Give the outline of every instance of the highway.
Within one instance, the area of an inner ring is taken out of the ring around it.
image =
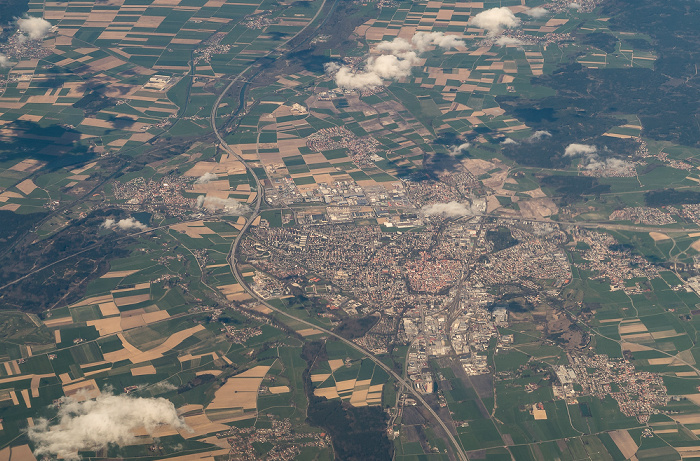
[[[240,232],[232,244],[227,260],[236,279],[248,294],[273,311],[279,314],[313,328],[341,341],[363,354],[388,373],[402,386],[409,390],[415,398],[430,414],[447,435],[458,458],[463,461],[468,461],[469,459],[465,452],[446,424],[437,413],[413,387],[392,369],[364,348],[325,328],[297,317],[273,306],[260,297],[248,286],[239,270],[236,255],[240,242],[246,232],[250,227],[252,223],[260,214],[264,190],[256,173],[250,165],[228,145],[218,129],[216,122],[216,115],[222,99],[232,86],[256,64],[252,64],[229,83],[216,100],[212,109],[210,120],[212,129],[217,138],[221,148],[241,162],[255,180],[257,193],[254,208]],[[283,46],[305,30],[314,22],[322,10],[327,0],[323,4],[308,25],[287,41],[269,52],[266,57],[270,56],[276,52]]]

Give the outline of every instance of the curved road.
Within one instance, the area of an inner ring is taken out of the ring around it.
[[[237,265],[236,253],[241,239],[252,223],[260,214],[260,208],[262,203],[263,191],[259,178],[251,166],[239,155],[230,148],[219,131],[216,122],[216,115],[222,99],[231,87],[256,64],[252,64],[230,82],[216,100],[212,109],[210,120],[212,129],[218,140],[222,149],[239,160],[253,177],[256,184],[257,194],[254,208],[251,215],[232,244],[227,260],[235,277],[248,294],[273,311],[284,316],[320,331],[341,341],[363,354],[387,372],[401,385],[407,388],[413,395],[416,400],[421,403],[448,436],[458,458],[463,461],[470,461],[465,452],[448,427],[435,411],[425,400],[421,394],[414,389],[412,385],[405,380],[370,352],[364,348],[348,340],[337,334],[318,325],[296,317],[268,303],[254,292],[245,282]],[[322,10],[327,0],[325,0],[314,17],[303,30],[300,30],[296,35],[268,53],[265,57],[269,57],[287,43],[302,32],[314,22]]]

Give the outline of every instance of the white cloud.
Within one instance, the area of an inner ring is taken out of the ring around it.
[[[621,159],[613,158],[604,158],[599,155],[596,146],[583,144],[575,144],[568,145],[563,156],[568,157],[581,157],[580,167],[585,170],[627,170],[634,167],[633,163]]]
[[[569,157],[582,156],[586,155],[595,154],[597,150],[596,146],[576,143],[572,143],[565,148],[564,157]]]
[[[130,218],[122,219],[116,223],[117,227],[123,230],[136,229],[140,230],[144,230],[148,227],[131,216]]]
[[[582,157],[584,158],[581,161],[581,168],[587,170],[591,170],[606,169],[606,162],[600,158],[597,154],[593,154]]]
[[[525,14],[534,18],[540,18],[548,14],[549,12],[548,10],[542,7],[534,7],[536,8],[531,8],[523,12],[525,13]]]
[[[501,36],[496,39],[495,44],[502,47],[509,46],[520,46],[527,43],[520,39],[513,37],[505,36]]]
[[[532,142],[538,141],[546,137],[552,137],[552,135],[549,131],[543,130],[540,130],[536,131],[526,139],[529,141]]]
[[[230,198],[225,199],[217,197],[207,197],[203,195],[197,196],[196,208],[204,208],[210,211],[223,211],[225,214],[238,215],[244,214],[250,212],[250,208],[246,205],[234,199]]]
[[[512,11],[506,7],[498,7],[483,11],[470,18],[468,23],[479,28],[484,29],[490,34],[494,35],[507,28],[512,28],[517,27],[520,23],[520,19],[516,17]]]
[[[568,5],[568,7],[571,9],[575,9],[577,10],[581,8],[581,5],[579,3],[573,2]]]
[[[0,68],[5,67],[9,67],[13,64],[8,57],[3,54],[0,54]]]
[[[373,57],[368,60],[368,68],[380,77],[384,79],[397,79],[409,76],[411,72],[412,67],[418,64],[418,58],[415,52],[411,51],[409,52],[401,53],[397,56],[392,54]]]
[[[443,49],[448,49],[465,46],[465,42],[452,35],[446,35],[441,32],[420,32],[414,35],[410,42],[402,38],[396,38],[391,41],[385,41],[378,43],[374,50],[382,54],[371,56],[367,61],[362,71],[354,71],[348,66],[341,66],[336,63],[327,63],[324,70],[330,74],[334,74],[335,82],[339,87],[351,89],[366,89],[381,86],[385,80],[397,80],[410,76],[413,67],[420,62],[419,54],[425,51],[433,45]]]
[[[448,217],[457,217],[471,215],[473,214],[470,206],[454,201],[447,203],[437,203],[425,206],[421,208],[420,213],[424,216],[442,215]]]
[[[30,40],[41,40],[47,35],[51,28],[51,23],[42,18],[40,18],[29,16],[25,16],[16,20],[20,32]]]
[[[178,387],[167,381],[161,381],[150,386],[149,385],[150,389],[156,392],[166,392],[176,390],[178,389]]]
[[[448,152],[450,156],[456,156],[460,155],[471,146],[470,143],[462,143],[464,144],[452,146],[449,150]]]
[[[425,52],[431,45],[435,45],[446,50],[454,48],[466,47],[465,42],[454,35],[447,35],[442,32],[417,32],[412,38],[412,42],[416,50],[420,53]]]
[[[606,168],[609,169],[621,170],[633,168],[635,167],[635,164],[621,159],[614,158],[606,159]]]
[[[586,170],[628,170],[634,167],[634,164],[621,159],[613,158],[604,159],[596,154],[586,156],[583,158],[581,167]]]
[[[66,397],[61,399],[56,424],[44,419],[37,420],[34,426],[29,428],[28,435],[36,447],[34,452],[35,456],[54,455],[67,459],[80,459],[78,451],[105,449],[109,444],[125,445],[135,442],[134,431],[143,428],[150,434],[160,426],[168,425],[178,429],[188,429],[185,423],[178,415],[173,403],[163,398],[141,398],[103,393],[94,400],[79,402]]]
[[[147,226],[139,221],[132,217],[131,217],[117,221],[115,219],[107,218],[100,227],[110,229],[116,226],[118,228],[123,230],[127,230],[134,229],[143,230],[147,229]]]
[[[528,143],[533,143],[541,140],[546,137],[550,137],[553,135],[549,131],[543,130],[538,130],[526,138],[521,141]],[[520,144],[511,138],[507,138],[500,144],[507,145],[515,145]]]
[[[379,43],[375,46],[375,50],[381,52],[392,54],[396,54],[412,50],[413,48],[412,44],[406,40],[398,37],[391,41],[383,41]]]
[[[377,74],[370,71],[368,72],[353,72],[349,67],[345,66],[341,67],[334,63],[330,63],[325,66],[326,73],[331,73],[336,72],[335,77],[336,84],[340,87],[350,89],[359,89],[374,88],[382,85],[383,81]]]
[[[198,178],[195,182],[195,184],[205,184],[218,179],[217,175],[213,173],[208,172]]]
[[[411,70],[418,62],[417,54],[413,51],[406,51],[395,54],[388,54],[370,57],[365,66],[365,70],[361,72],[354,72],[347,66],[339,66],[336,64],[330,64],[326,65],[326,71],[330,73],[336,71],[335,78],[336,84],[340,87],[351,89],[362,89],[378,87],[382,85],[384,80],[397,80],[401,78],[407,77],[411,74]]]

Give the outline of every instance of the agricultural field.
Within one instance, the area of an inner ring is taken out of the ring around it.
[[[299,355],[301,341],[265,325],[266,319],[222,308],[212,309],[211,305],[235,298],[237,291],[228,284],[223,272],[188,270],[200,267],[187,244],[202,236],[178,241],[181,231],[172,229],[154,237],[163,244],[141,247],[153,254],[165,245],[159,265],[139,252],[112,263],[110,271],[90,284],[87,297],[71,305],[53,310],[39,317],[33,314],[5,313],[0,320],[3,324],[1,381],[4,385],[2,412],[4,441],[14,440],[32,425],[32,413],[64,398],[102,400],[125,394],[139,398],[165,398],[172,401],[185,426],[159,430],[161,456],[176,456],[184,450],[193,453],[220,453],[224,447],[214,434],[253,423],[263,428],[292,418],[297,432],[281,444],[292,443],[307,436],[309,455],[323,456],[328,443],[316,429],[305,425],[303,416],[306,400],[301,374],[305,366]],[[206,222],[211,235],[235,234],[235,227],[224,221]],[[147,456],[150,437],[127,449],[134,457]],[[187,290],[182,289],[181,277],[192,278]],[[298,407],[297,413],[289,409],[290,398]],[[262,348],[271,341],[278,345],[275,349]]]
[[[680,2],[659,6],[659,0],[603,0],[370,1],[300,0],[108,0],[76,2],[28,0],[25,10],[0,25],[0,346],[0,459],[171,459],[180,461],[237,459],[560,460],[688,459],[700,457],[700,337],[700,164],[695,55],[697,14]],[[110,427],[92,428],[93,414]]]
[[[331,399],[335,398],[348,401],[352,405],[358,407],[381,404],[383,388],[388,378],[388,374],[369,360],[351,360],[347,358],[330,358],[325,364],[320,364],[310,378],[315,387],[314,395]]]

